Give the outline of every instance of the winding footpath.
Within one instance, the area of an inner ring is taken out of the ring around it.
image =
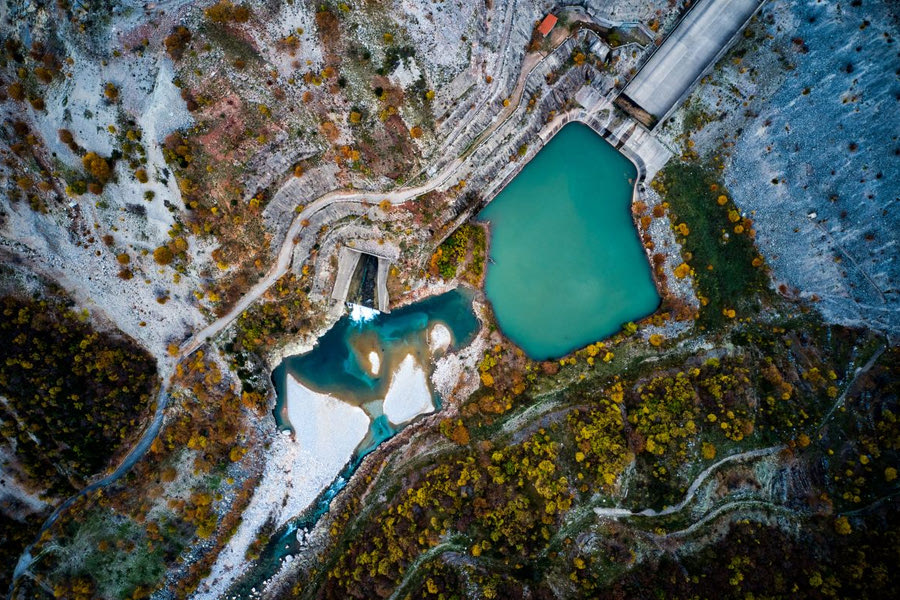
[[[33,557],[31,553],[43,534],[57,521],[61,514],[73,505],[76,501],[93,492],[109,485],[127,473],[143,456],[153,443],[160,429],[164,419],[164,413],[168,398],[168,384],[162,384],[157,397],[154,417],[136,444],[128,453],[115,470],[102,478],[88,485],[59,505],[43,524],[35,539],[24,551],[17,561],[13,574],[13,579],[7,596],[11,598],[16,582],[27,570],[37,557]],[[168,381],[168,375],[162,381]]]
[[[641,516],[646,517],[659,517],[673,514],[679,512],[692,501],[700,487],[712,473],[724,464],[731,462],[740,462],[752,460],[773,454],[785,448],[783,445],[779,445],[760,449],[748,451],[726,457],[709,466],[696,477],[688,489],[685,496],[679,503],[658,511],[648,508],[638,511],[619,508],[594,508],[593,512],[598,516],[615,518]]]
[[[738,453],[724,458],[711,465],[698,474],[691,484],[682,500],[677,504],[658,511],[654,509],[632,510],[621,508],[594,508],[592,512],[597,516],[616,519],[639,516],[653,518],[666,516],[680,511],[693,500],[698,490],[710,476],[724,464],[735,462],[743,462],[760,458],[779,452],[785,446],[780,445]],[[442,542],[416,557],[407,569],[401,581],[394,590],[389,600],[399,599],[420,566],[429,560],[449,551],[455,551],[465,555],[467,560],[476,561],[467,552],[467,547],[458,536]],[[726,512],[748,504],[771,506],[767,503],[756,500],[748,500],[728,503],[708,513],[685,529],[671,534],[677,537],[688,536],[704,524]],[[568,535],[567,526],[554,535],[554,539]],[[570,521],[571,524],[581,523],[583,515]],[[547,547],[552,547],[552,541]],[[480,559],[476,562],[485,562]],[[590,509],[587,514],[591,514]]]

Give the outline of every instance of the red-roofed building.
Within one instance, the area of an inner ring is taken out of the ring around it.
[[[558,20],[557,17],[549,13],[543,20],[538,27],[538,31],[545,37],[547,36],[556,24]]]

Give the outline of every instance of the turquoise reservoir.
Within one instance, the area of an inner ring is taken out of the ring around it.
[[[660,300],[651,276],[650,266],[629,212],[636,173],[634,165],[586,125],[575,123],[565,126],[479,215],[480,220],[491,222],[490,258],[484,287],[503,333],[537,361],[558,357],[617,332],[624,323],[645,317],[656,309]]]

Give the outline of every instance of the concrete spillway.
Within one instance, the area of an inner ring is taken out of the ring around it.
[[[376,309],[382,312],[389,312],[389,296],[387,290],[387,283],[391,262],[389,258],[355,250],[345,247],[340,250],[338,269],[332,293],[332,298],[341,302],[345,301]]]
[[[626,87],[623,94],[628,101],[647,112],[655,119],[661,121],[681,102],[707,69],[722,54],[736,34],[742,29],[764,0],[702,0],[690,9],[676,28]]]

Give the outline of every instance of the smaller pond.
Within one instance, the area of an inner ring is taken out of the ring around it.
[[[461,288],[385,313],[353,310],[321,337],[311,352],[286,358],[273,372],[273,381],[277,392],[276,421],[281,428],[293,430],[299,443],[307,444],[316,452],[330,452],[327,442],[346,433],[353,413],[340,417],[345,423],[333,423],[326,412],[334,410],[320,400],[326,397],[339,400],[344,407],[340,412],[343,416],[350,404],[358,414],[362,410],[369,419],[368,431],[356,447],[348,469],[331,485],[342,487],[361,459],[418,415],[432,412],[440,407],[440,399],[431,389],[429,383],[433,358],[441,353],[458,349],[470,343],[480,324],[472,309],[473,291]],[[318,503],[317,514],[326,510],[331,496],[338,491],[330,488]],[[294,405],[289,404],[293,392]],[[325,443],[318,443],[325,436]]]
[[[370,320],[356,321],[349,316],[343,317],[319,339],[314,349],[307,353],[286,358],[273,372],[273,380],[278,399],[274,415],[280,426],[287,428],[285,405],[286,376],[290,375],[310,389],[337,397],[346,402],[362,407],[374,420],[382,414],[376,405],[388,395],[392,374],[402,367],[407,356],[413,356],[417,364],[425,368],[430,364],[432,352],[428,338],[435,325],[443,326],[450,334],[448,350],[455,350],[468,344],[478,329],[479,323],[472,309],[473,291],[461,288],[398,309],[390,313],[377,313]]]
[[[660,301],[651,274],[650,267],[630,213],[636,170],[633,164],[590,128],[577,122],[565,126],[478,216],[491,224],[490,258],[484,287],[502,332],[536,361],[558,357],[617,332],[625,322],[636,320],[654,312]]]
[[[359,412],[363,411],[368,422],[368,430],[353,451],[348,463],[344,458],[336,464],[345,465],[327,473],[330,482],[303,512],[276,533],[252,569],[229,590],[228,596],[244,597],[279,569],[282,559],[300,549],[296,534],[311,530],[320,517],[327,512],[333,499],[346,485],[364,457],[418,415],[440,408],[440,399],[429,388],[433,357],[444,352],[457,350],[469,344],[477,332],[479,322],[472,308],[473,291],[462,288],[397,309],[390,313],[375,313],[357,308],[340,320],[320,338],[314,349],[305,354],[288,357],[274,370],[272,377],[277,392],[276,421],[283,430],[293,430],[297,441],[313,451],[326,453],[351,430],[358,427]],[[309,469],[316,469],[330,462],[322,457]],[[338,415],[337,421],[328,418],[328,412]],[[298,398],[300,407],[310,412],[297,411]]]

